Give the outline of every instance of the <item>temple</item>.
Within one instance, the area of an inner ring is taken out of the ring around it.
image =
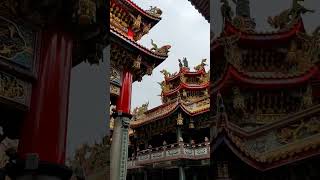
[[[125,180],[127,173],[128,146],[129,140],[129,125],[132,117],[131,110],[131,99],[132,83],[136,81],[141,81],[143,76],[152,74],[153,69],[163,62],[168,56],[170,45],[164,45],[160,47],[151,39],[152,48],[147,48],[136,42],[148,33],[161,19],[162,11],[156,7],[152,7],[148,10],[144,10],[130,0],[110,0],[110,43],[111,47],[110,51],[111,55],[110,60],[110,114],[111,120],[110,124],[111,136],[104,139],[102,143],[97,143],[90,146],[86,144],[77,150],[74,159],[70,162],[76,169],[77,174],[75,178],[80,179],[90,178],[95,179],[108,179],[109,175],[111,180]]]
[[[160,71],[164,74],[164,81],[159,83],[162,89],[161,96],[163,104],[152,109],[148,109],[148,103],[134,109],[133,114],[133,119],[130,124],[130,134],[128,172],[128,179],[142,180],[151,179],[178,179],[183,180],[191,176],[195,179],[208,179],[210,152],[209,140],[210,134],[209,108],[210,109],[208,88],[209,90],[209,72],[205,71],[206,59],[203,59],[201,63],[192,70],[189,68],[187,58],[181,60],[179,58],[179,72],[172,74],[165,70]]]
[[[266,20],[275,30],[271,32],[256,32],[255,23],[250,14],[250,5],[248,0],[235,0],[236,10],[234,14],[227,0],[221,0],[221,9],[224,21],[222,33],[212,42],[211,53],[211,83],[210,87],[212,120],[213,124],[213,129],[210,146],[211,150],[211,172],[215,179],[220,180],[265,179],[271,180],[290,179],[319,179],[320,175],[319,170],[320,134],[319,107],[319,61],[320,33],[318,27],[311,35],[306,32],[301,15],[314,12],[303,7],[298,0],[294,1],[291,8],[274,17],[270,17]]]
[[[131,118],[131,99],[132,83],[135,81],[141,81],[144,75],[151,75],[154,68],[164,61],[168,57],[168,53],[171,46],[169,45],[158,46],[152,39],[151,42],[152,47],[149,49],[142,46],[137,43],[144,35],[148,34],[152,27],[156,25],[161,19],[162,11],[156,7],[152,7],[148,10],[143,10],[131,1],[127,0],[110,0],[110,23],[111,59],[111,105],[114,106],[112,135],[112,139],[110,159],[110,174],[111,180],[125,180],[127,173],[128,144],[129,142],[128,130]]]

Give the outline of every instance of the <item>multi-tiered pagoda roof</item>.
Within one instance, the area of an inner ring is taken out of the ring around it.
[[[134,128],[142,126],[162,119],[172,115],[179,111],[183,111],[186,116],[196,116],[209,111],[210,104],[209,103],[208,89],[209,87],[209,75],[205,68],[205,59],[196,67],[194,71],[190,70],[187,64],[187,60],[184,59],[185,65],[180,64],[179,72],[172,74],[165,70],[160,71],[164,74],[164,80],[160,83],[162,90],[161,95],[163,104],[152,109],[148,110],[146,105],[143,106],[134,110],[135,118],[131,123],[131,127]]]
[[[264,171],[307,158],[318,155],[320,144],[319,138],[320,132],[319,114],[320,110],[318,88],[319,90],[319,46],[320,34],[318,29],[311,35],[305,31],[301,14],[310,11],[298,4],[294,4],[292,8],[275,17],[268,17],[268,23],[277,30],[270,32],[257,32],[254,27],[255,23],[246,12],[237,12],[237,17],[231,17],[230,9],[227,2],[223,1],[224,28],[220,36],[212,42],[212,68],[211,75],[213,79],[211,89],[212,102],[216,102],[211,111],[217,113],[214,117],[216,130],[212,143],[212,157],[218,154],[219,148],[224,147],[224,152],[230,152],[247,164],[259,170]]]

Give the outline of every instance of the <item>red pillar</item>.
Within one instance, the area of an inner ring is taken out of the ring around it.
[[[118,97],[116,109],[118,113],[130,114],[131,104],[131,100],[132,88],[133,78],[132,73],[127,70],[124,70],[122,80],[122,85],[119,98]]]
[[[65,160],[66,144],[68,107],[70,76],[72,65],[72,52],[73,42],[71,37],[66,33],[58,31],[46,31],[41,34],[41,39],[38,70],[38,80],[33,85],[30,111],[26,114],[21,131],[21,138],[19,143],[18,152],[19,157],[23,159],[30,153],[37,153],[41,162],[60,165],[64,165]]]

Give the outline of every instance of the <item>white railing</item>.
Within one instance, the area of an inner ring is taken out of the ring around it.
[[[173,144],[160,147],[156,148],[149,149],[141,151],[138,152],[136,157],[132,157],[128,159],[128,169],[132,169],[140,167],[144,165],[160,162],[165,161],[184,159],[198,160],[205,159],[209,159],[210,157],[210,144],[211,143],[208,142],[199,144],[195,145],[192,145],[184,143]]]

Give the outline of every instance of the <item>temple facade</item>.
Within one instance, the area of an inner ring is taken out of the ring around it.
[[[141,81],[144,75],[151,75],[154,68],[164,61],[168,57],[168,53],[171,46],[167,45],[159,46],[151,39],[152,48],[146,48],[136,42],[148,33],[161,19],[162,11],[157,7],[152,7],[148,10],[143,10],[130,0],[110,0],[110,21],[111,61],[111,105],[114,106],[113,113],[113,124],[111,141],[110,164],[110,176],[111,180],[125,180],[127,175],[128,144],[129,142],[129,125],[132,117],[131,112],[131,99],[132,83],[135,81]]]
[[[209,108],[210,110],[209,97],[209,73],[205,71],[206,59],[203,59],[201,63],[192,70],[189,68],[187,58],[179,59],[179,72],[172,74],[165,70],[160,71],[164,74],[164,81],[159,83],[162,89],[161,95],[162,105],[148,110],[148,103],[134,109],[133,114],[133,119],[130,124],[130,135],[128,169],[128,179],[143,180],[154,180],[177,179],[184,180],[188,177],[193,177],[194,180],[199,179],[204,180],[209,178],[210,143],[209,141],[210,133]]]
[[[292,179],[320,179],[319,164],[320,139],[319,73],[320,32],[318,27],[312,34],[306,32],[301,15],[314,12],[303,7],[298,0],[293,1],[291,8],[284,11],[278,16],[267,18],[268,23],[276,30],[272,32],[256,32],[255,23],[250,14],[250,4],[248,0],[242,0],[234,1],[237,10],[234,14],[227,0],[223,0],[221,9],[224,20],[223,31],[212,43],[211,54],[211,86],[210,91],[213,128],[210,145],[211,151],[211,174],[214,179],[224,180],[263,179],[269,180]]]
[[[151,40],[151,47],[147,48],[137,43],[144,35],[148,34],[151,29],[161,20],[162,10],[156,7],[152,7],[148,10],[143,10],[136,4],[130,0],[111,0],[110,2],[110,54],[110,109],[110,126],[111,136],[105,137],[102,143],[96,143],[91,146],[85,145],[77,150],[74,160],[71,162],[78,172],[77,179],[105,179],[110,177],[111,180],[125,180],[127,173],[128,144],[129,142],[129,126],[132,116],[131,111],[131,99],[132,83],[136,81],[141,81],[143,76],[152,74],[153,69],[163,62],[168,56],[171,45],[158,46],[155,41]]]

